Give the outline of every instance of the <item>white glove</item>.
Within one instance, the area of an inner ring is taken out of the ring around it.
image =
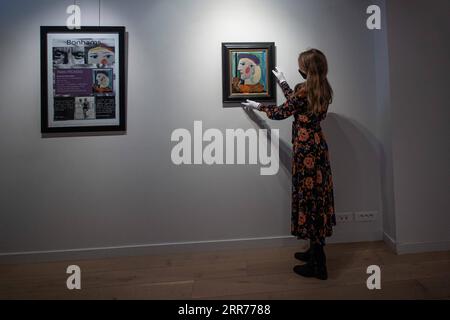
[[[243,107],[247,110],[255,110],[253,109],[259,110],[259,109],[261,105],[260,103],[250,100],[247,99],[246,102],[242,103]]]
[[[285,77],[282,71],[279,67],[276,67],[275,70],[272,71],[274,75],[279,79],[277,80],[281,83],[280,84],[284,82],[287,82]]]

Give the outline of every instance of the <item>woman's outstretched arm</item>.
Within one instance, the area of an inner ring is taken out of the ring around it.
[[[295,110],[295,106],[293,104],[290,100],[287,100],[284,104],[280,106],[272,105],[261,105],[258,110],[266,113],[266,114],[270,119],[275,120],[281,120],[285,119],[289,117],[293,114]]]
[[[294,96],[292,96],[293,91],[292,90],[287,83],[288,82],[284,82],[279,84],[280,85],[287,99],[285,103],[280,106],[272,105],[267,105],[261,104],[258,110],[266,113],[269,118],[275,120],[282,120],[287,118],[291,116],[294,112],[299,111],[301,112],[305,104],[305,100]]]
[[[269,118],[275,120],[281,120],[285,119],[289,117],[296,111],[304,112],[305,107],[306,103],[305,99],[293,95],[294,91],[290,87],[285,78],[283,72],[278,68],[274,68],[276,69],[272,71],[277,78],[280,86],[286,99],[286,102],[280,106],[272,105],[264,105],[251,100],[248,100],[241,104],[247,109],[259,110],[266,113]]]

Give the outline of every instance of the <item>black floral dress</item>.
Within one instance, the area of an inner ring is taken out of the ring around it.
[[[325,244],[325,238],[332,236],[333,228],[336,224],[334,204],[332,171],[330,165],[328,147],[320,124],[326,117],[326,112],[317,115],[307,110],[307,98],[292,96],[293,91],[286,82],[280,84],[287,100],[282,106],[268,105],[261,105],[260,110],[266,113],[270,119],[279,120],[285,119],[293,115],[292,134],[293,153],[292,168],[292,201],[291,234],[300,239],[309,239],[316,243]]]

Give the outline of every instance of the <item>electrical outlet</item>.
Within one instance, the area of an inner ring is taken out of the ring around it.
[[[375,221],[377,217],[377,211],[362,211],[360,212],[356,212],[355,215],[355,221],[360,222],[368,222]]]
[[[336,214],[336,220],[337,224],[343,223],[347,223],[355,221],[354,220],[354,214],[351,212],[347,212],[345,213],[340,213]]]

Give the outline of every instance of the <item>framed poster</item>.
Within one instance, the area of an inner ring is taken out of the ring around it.
[[[78,30],[70,30],[65,27],[41,27],[41,133],[97,132],[102,131],[126,131],[125,92],[125,56],[124,47],[125,27],[83,27]]]
[[[223,100],[224,104],[231,103],[239,103],[249,99],[264,102],[276,102],[276,80],[272,72],[275,67],[275,45],[272,41],[271,43],[222,43],[223,76]]]

